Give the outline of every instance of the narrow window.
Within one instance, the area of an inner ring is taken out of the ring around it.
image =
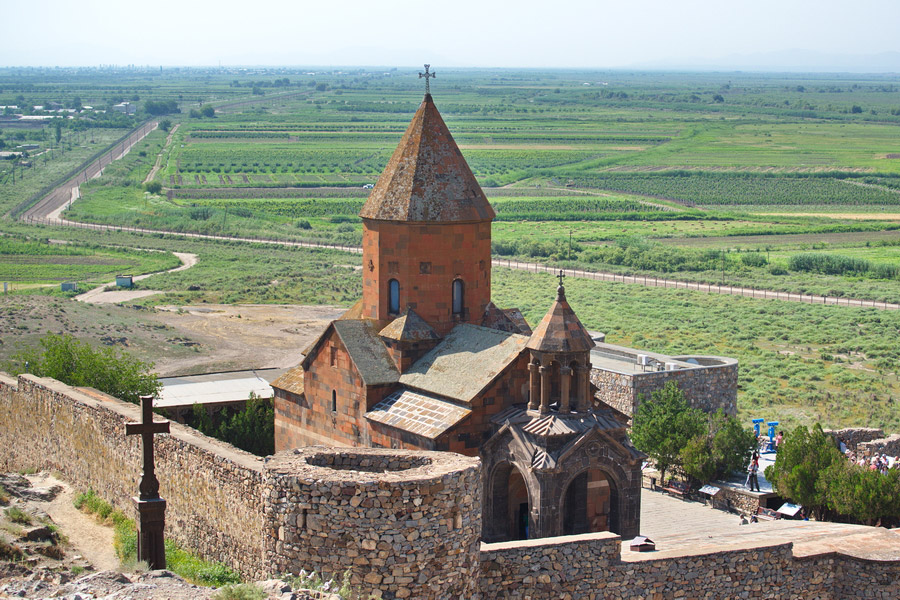
[[[336,390],[332,390],[331,409],[332,412],[337,412],[337,401]]]
[[[464,290],[464,285],[462,279],[457,279],[453,281],[452,288],[452,312],[456,315],[462,315],[464,304],[463,300]]]
[[[337,349],[335,346],[331,346],[330,351],[330,364],[333,368],[337,366]]]
[[[389,312],[395,314],[400,313],[399,288],[399,282],[395,279],[391,279],[389,282],[389,293],[388,304]]]

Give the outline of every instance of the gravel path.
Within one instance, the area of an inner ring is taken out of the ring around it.
[[[120,563],[114,551],[113,540],[114,535],[112,527],[100,524],[94,517],[83,513],[74,507],[75,492],[69,484],[45,473],[28,476],[33,485],[43,487],[58,485],[64,489],[51,502],[34,502],[35,505],[47,513],[78,552],[99,571],[117,569]]]

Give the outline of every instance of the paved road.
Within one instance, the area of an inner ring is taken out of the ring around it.
[[[81,171],[48,194],[23,213],[20,219],[25,220],[34,217],[46,217],[57,214],[71,201],[78,197],[78,188],[80,184],[100,175],[104,167],[127,154],[130,149],[158,126],[158,119],[154,119],[138,127],[126,138],[111,148],[101,156],[83,167]]]

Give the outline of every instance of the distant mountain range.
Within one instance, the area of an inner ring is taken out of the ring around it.
[[[798,49],[747,54],[733,54],[722,57],[676,59],[661,61],[647,61],[631,65],[630,68],[676,70],[756,71],[886,73],[900,73],[900,52],[891,51],[874,54],[834,54]]]

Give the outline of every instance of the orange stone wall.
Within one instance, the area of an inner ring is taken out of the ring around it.
[[[367,389],[339,337],[332,328],[315,351],[315,356],[306,370],[304,378],[304,396],[300,396],[276,389],[275,407],[276,417],[275,443],[277,451],[311,445],[368,446],[368,423],[363,416],[368,409],[386,396],[394,386],[372,386]],[[337,393],[337,411],[331,411],[332,389]]]
[[[363,318],[387,320],[393,317],[388,311],[388,282],[395,278],[399,283],[400,313],[409,306],[441,335],[445,335],[459,322],[480,324],[486,306],[490,300],[491,270],[491,221],[469,223],[409,223],[363,219]],[[458,278],[464,281],[464,312],[461,317],[452,314],[452,282]]]

